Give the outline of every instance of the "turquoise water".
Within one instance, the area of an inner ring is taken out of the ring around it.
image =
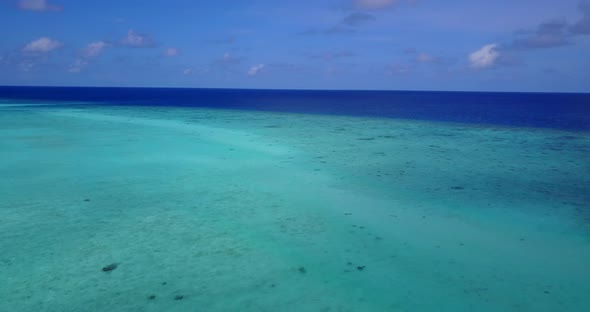
[[[0,110],[0,311],[590,311],[590,161],[590,132],[404,120],[189,108],[78,106],[4,106]],[[116,269],[106,272],[101,269],[115,262]]]

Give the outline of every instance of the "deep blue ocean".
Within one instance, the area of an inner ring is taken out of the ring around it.
[[[39,87],[0,87],[0,100],[58,102],[65,104],[69,102],[85,102],[90,104],[121,105],[202,107],[209,108],[232,109],[343,115],[442,121],[513,126],[551,128],[573,130],[590,130],[590,94],[540,93],[447,92],[389,91],[318,91],[272,90],[215,89],[139,88]]]

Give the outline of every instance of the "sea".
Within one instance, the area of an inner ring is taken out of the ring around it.
[[[335,91],[55,87],[0,87],[0,311],[319,311],[323,312],[352,311],[590,311],[590,94],[384,91]]]

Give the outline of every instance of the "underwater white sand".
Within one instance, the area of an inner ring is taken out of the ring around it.
[[[201,109],[162,108],[86,107],[68,108],[3,106],[0,114],[0,311],[590,311],[590,133],[383,119]],[[119,266],[108,273],[100,269],[114,262]]]

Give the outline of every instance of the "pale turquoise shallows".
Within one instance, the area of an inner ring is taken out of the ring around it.
[[[514,311],[590,311],[590,133],[385,119],[198,109],[101,107],[3,106],[0,112],[0,311]],[[103,273],[102,268],[115,262],[115,270]]]

